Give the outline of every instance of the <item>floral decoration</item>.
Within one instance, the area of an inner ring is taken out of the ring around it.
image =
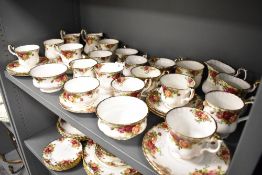
[[[54,150],[54,144],[49,144],[48,146],[44,148],[43,153],[47,155],[52,153]]]
[[[184,68],[183,68],[179,66],[176,68],[176,73],[186,75],[191,77],[195,77],[199,75],[200,73],[201,75],[202,70],[191,70]]]
[[[141,124],[138,124],[134,125],[129,125],[117,127],[114,128],[113,126],[113,129],[117,129],[117,131],[119,131],[121,133],[128,133],[134,135],[135,135],[139,133],[141,129]]]
[[[74,58],[72,57],[75,55],[77,55],[77,52],[75,50],[69,51],[70,50],[66,51],[61,51],[64,56],[68,59]]]
[[[225,175],[225,172],[220,168],[222,167],[217,167],[217,169],[211,170],[207,168],[199,169],[197,169],[193,172],[188,175]]]
[[[80,147],[81,145],[81,144],[78,140],[74,139],[73,139],[70,141],[72,145],[72,147],[76,148],[74,147]]]
[[[26,60],[28,60],[30,56],[34,56],[34,53],[31,51],[27,52],[17,52],[17,54],[21,59],[25,61]]]
[[[149,101],[154,104],[158,104],[157,105],[160,103],[160,98],[161,100],[160,95],[157,91],[153,91],[153,92],[149,94]]]
[[[93,91],[91,91],[84,93],[78,94],[70,93],[65,91],[64,93],[63,91],[63,97],[64,99],[69,101],[73,103],[79,101],[81,102],[84,101],[83,95],[84,96],[89,96],[93,94]]]
[[[133,175],[137,174],[137,171],[135,169],[131,168],[128,168],[123,171],[125,172],[121,172],[121,175]]]
[[[152,131],[153,132],[149,132],[144,136],[144,140],[143,142],[146,153],[147,152],[153,156],[158,152],[160,152],[160,149],[156,147],[155,143],[156,143],[158,136],[161,136],[161,133],[160,132]]]
[[[170,134],[172,137],[174,142],[175,142],[179,149],[190,149],[194,143],[195,142],[193,142],[188,139],[183,138],[179,136],[173,132],[170,132]]]
[[[219,151],[216,153],[219,158],[225,162],[225,164],[228,164],[230,160],[230,154],[229,150],[226,146],[222,144]]]
[[[220,73],[218,72],[209,66],[208,67],[209,71],[208,69],[208,78],[213,82],[215,82],[216,78],[215,80],[216,76]]]
[[[204,122],[208,121],[211,122],[211,121],[207,114],[200,110],[194,109],[190,110],[195,114],[195,120],[198,122]]]
[[[144,71],[147,75],[150,71],[151,71],[155,69],[154,67],[148,66],[142,66],[144,67],[141,67]]]
[[[218,110],[215,115],[217,118],[221,120],[221,122],[226,124],[229,125],[235,122],[236,122],[236,121],[238,117],[238,113],[233,111],[226,111]]]
[[[8,67],[12,69],[13,68],[19,67],[20,66],[19,62],[13,62],[9,64],[8,63]]]
[[[64,39],[65,43],[74,43],[78,41],[78,37],[74,36],[64,36]]]
[[[172,89],[162,85],[163,93],[164,91],[164,96],[167,97],[180,96],[181,95],[177,89]]]
[[[100,166],[96,163],[91,161],[90,162],[89,160],[88,165],[92,170],[95,175],[102,173],[101,172]]]
[[[66,82],[68,78],[66,74],[62,74],[64,75],[61,75],[57,77],[53,80],[52,79],[51,83],[55,82],[60,83],[61,82],[62,83]]]

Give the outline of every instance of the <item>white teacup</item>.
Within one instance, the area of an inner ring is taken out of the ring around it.
[[[127,57],[131,55],[134,55],[138,53],[138,50],[130,48],[118,48],[115,53],[117,56],[117,61],[120,62],[125,62],[126,58]]]
[[[172,71],[172,70],[174,67],[176,63],[175,60],[170,59],[166,58],[162,58],[154,57],[150,59],[149,58],[149,63],[150,65],[159,69],[163,72],[161,73],[165,73],[165,71]]]
[[[97,79],[99,80],[101,84],[100,85],[103,90],[109,93],[112,93],[112,89],[113,90],[111,86],[111,82],[121,76],[120,75],[120,74],[123,69],[123,64],[119,63],[99,63],[95,65],[95,68],[94,68]]]
[[[124,77],[125,76],[132,76],[131,71],[131,69],[135,68],[133,67],[141,66],[146,64],[148,60],[143,56],[134,55],[130,55],[129,57],[128,55],[125,61],[125,64],[123,72]]]
[[[203,110],[210,114],[216,121],[217,123],[217,133],[221,135],[223,138],[228,136],[230,133],[234,132],[236,128],[238,123],[239,115],[245,104],[252,104],[253,102],[251,101],[243,102],[243,100],[239,97],[231,93],[220,91],[213,91],[206,94],[204,104],[204,108]],[[248,117],[244,118],[248,120]]]
[[[89,58],[91,58],[97,61],[98,63],[102,63],[109,62],[111,61],[112,53],[111,51],[99,50],[95,51],[93,51],[89,52]]]
[[[99,40],[100,40],[102,36],[103,38],[103,33],[89,33],[88,35],[86,31],[82,29],[81,31],[81,35],[84,42],[86,43],[84,48],[84,52],[87,54],[92,51],[97,50]]]
[[[69,63],[74,60],[77,59],[81,58],[82,57],[81,53],[82,53],[83,46],[82,44],[74,43],[67,43],[69,44],[64,44],[58,47],[56,47],[57,53],[61,56],[63,63],[69,67]]]
[[[47,64],[39,65],[31,69],[29,74],[33,77],[33,85],[38,88],[43,92],[50,93],[58,91],[62,88],[64,84],[67,80],[68,79],[66,74],[67,68],[68,67],[63,64],[53,63],[55,64]]]
[[[179,74],[183,74],[189,76],[193,78],[195,82],[195,88],[196,88],[200,85],[202,78],[204,67],[205,66],[201,63],[196,61],[190,60],[182,60],[177,62],[176,63],[176,73]]]
[[[74,78],[78,77],[85,76],[95,77],[94,71],[94,67],[97,63],[98,62],[92,59],[77,59],[72,61],[71,60],[70,64],[69,64],[73,71],[73,76]]]
[[[39,62],[39,51],[40,47],[37,45],[28,45],[20,46],[16,48],[15,49],[12,45],[8,45],[8,49],[11,54],[16,56],[18,58],[19,62],[20,65],[28,67],[30,69],[37,65]]]
[[[159,90],[161,95],[161,98],[165,105],[169,108],[173,108],[183,106],[187,104],[192,99],[193,99],[195,92],[194,88],[195,84],[194,80],[190,77],[185,75],[179,74],[165,74],[167,75],[163,75],[160,79],[160,84],[161,86]]]
[[[65,34],[67,33],[63,30],[60,30],[60,35],[61,39],[63,39],[65,43],[80,43],[80,33],[75,33]]]
[[[110,51],[113,52],[118,48],[119,41],[115,39],[103,39],[99,41],[98,46],[99,44],[99,49],[104,50]]]
[[[218,140],[213,137],[216,131],[216,123],[214,119],[207,113],[201,110],[195,108],[185,107],[179,107],[181,108],[176,108],[169,111],[166,116],[166,122],[168,126],[169,130],[170,137],[168,138],[168,142],[171,155],[179,155],[183,159],[191,159],[195,157],[201,156],[205,152],[216,153],[220,148],[222,141]]]
[[[81,107],[89,105],[94,102],[97,98],[98,88],[100,83],[98,82],[100,81],[95,78],[91,77],[77,77],[79,78],[74,78],[66,82],[64,86],[64,91],[63,95],[64,99],[69,101],[70,102],[74,105],[76,105],[79,107]]]
[[[56,59],[61,56],[57,53],[56,46],[60,46],[60,45],[64,44],[64,40],[60,39],[50,39],[45,41],[43,42],[45,43],[43,43],[45,47],[45,56],[49,59],[54,60],[52,59]]]

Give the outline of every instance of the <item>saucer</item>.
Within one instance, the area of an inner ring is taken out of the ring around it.
[[[18,60],[15,60],[13,61],[8,64],[7,63],[6,70],[10,75],[15,76],[30,76],[29,74],[30,68],[26,67],[27,66],[20,65],[20,64]],[[40,60],[38,64],[37,65],[41,64],[45,64],[48,63],[48,59],[45,57],[40,57],[39,60]]]
[[[87,140],[87,136],[72,126],[71,124],[60,118],[59,118],[57,122],[57,129],[60,134],[64,137],[73,138],[78,140],[81,141]]]
[[[86,146],[84,149],[83,163],[84,167],[85,170],[88,175],[141,175],[137,171],[128,165],[122,166],[110,166],[106,164],[99,160],[95,153],[96,143],[95,143],[90,139],[88,139]]]
[[[138,124],[134,125],[130,125],[119,127],[118,127],[104,123],[101,119],[98,119],[98,126],[101,131],[106,135],[114,139],[119,140],[127,140],[132,138],[140,134],[146,129],[147,123],[147,119],[144,121]]]
[[[167,144],[167,140],[169,136],[169,132],[167,126],[165,122],[164,122],[155,126],[146,133],[143,139],[142,146],[143,152],[146,158],[150,164],[159,174],[164,175],[193,175],[197,174],[201,175],[206,174],[225,174],[229,166],[230,160],[230,154],[229,150],[225,144],[226,143],[222,143],[220,150],[215,154],[210,153],[208,152],[204,152],[203,155],[192,159],[188,160],[181,159],[178,155],[172,157],[171,151],[167,148],[169,148],[169,144]]]
[[[160,94],[158,90],[159,88],[156,89],[150,92],[149,93],[146,98],[146,102],[151,112],[160,117],[165,118],[167,112],[173,108],[168,108],[161,99],[161,98]],[[184,106],[188,107],[191,107],[201,109],[203,109],[203,101],[199,95],[195,94],[194,98],[187,104]]]

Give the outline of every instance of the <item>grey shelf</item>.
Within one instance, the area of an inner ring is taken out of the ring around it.
[[[54,113],[70,123],[103,147],[104,147],[110,152],[114,154],[133,167],[143,174],[148,174],[150,175],[157,174],[149,164],[145,158],[142,151],[141,146],[142,140],[145,132],[134,138],[130,140],[126,141],[118,141],[110,138],[106,136],[98,129],[97,122],[97,117],[93,114],[76,114],[66,111],[59,106],[58,96],[61,92],[50,94],[43,93],[38,89],[34,87],[32,83],[32,79],[28,77],[14,77],[5,72],[5,76],[12,82],[24,91],[46,107]],[[164,120],[152,114],[148,115],[148,125],[146,130]]]
[[[53,126],[35,135],[24,141],[28,149],[42,162],[42,152],[44,147],[54,140],[55,140],[62,136],[57,132],[57,131],[55,126]],[[58,172],[50,170],[51,174],[56,175],[86,175],[81,162],[80,162],[78,166],[69,170],[61,172]]]
[[[6,125],[5,126],[10,132],[14,133],[13,129],[10,123],[6,122],[1,122],[4,124],[2,125]]]

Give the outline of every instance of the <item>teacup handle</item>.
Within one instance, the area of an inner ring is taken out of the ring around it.
[[[162,75],[169,74],[171,72],[168,70],[164,70],[162,73]]]
[[[128,47],[125,45],[122,47],[126,49]]]
[[[66,33],[62,28],[60,31],[60,35],[61,39],[65,40],[64,39],[64,35],[65,37]]]
[[[200,151],[200,155],[201,154],[206,151],[211,153],[215,153],[219,151],[220,148],[222,143],[223,143],[223,141],[214,137],[212,137],[208,142],[211,144],[215,144],[218,146],[215,148],[209,148],[211,147],[204,148]]]
[[[62,56],[61,51],[58,45],[54,45],[55,50],[57,53],[58,54],[62,57],[63,55]]]
[[[82,40],[85,42],[86,42],[86,39],[87,33],[85,29],[82,29],[80,33],[81,35]]]
[[[252,88],[248,90],[248,93],[250,93],[256,90],[256,89],[261,82],[259,80],[257,81],[253,84]]]
[[[178,56],[174,61],[176,62],[184,60],[185,59],[181,56]]]
[[[12,55],[17,56],[19,56],[15,53],[15,49],[14,46],[10,45],[8,45],[8,50]]]
[[[253,95],[252,97],[251,97],[246,101],[243,103],[246,104],[244,105],[253,104],[255,99]],[[238,119],[237,123],[240,123],[249,119],[249,116],[244,116],[246,117],[242,117]]]
[[[189,100],[193,99],[195,92],[195,90],[190,88],[190,93],[189,97],[188,97],[182,100],[184,101],[182,102],[187,101],[191,101]]]
[[[239,76],[241,73],[242,70],[244,72],[244,76],[243,80],[246,80],[247,76],[247,70],[244,68],[239,68],[236,73],[235,76]]]
[[[143,90],[141,92],[141,96],[144,97],[146,96],[145,92],[151,87],[152,83],[152,79],[145,79],[145,81],[144,81],[146,85],[147,83],[147,86],[143,88]]]
[[[142,57],[147,58],[148,57],[147,53],[143,55],[142,56]]]

